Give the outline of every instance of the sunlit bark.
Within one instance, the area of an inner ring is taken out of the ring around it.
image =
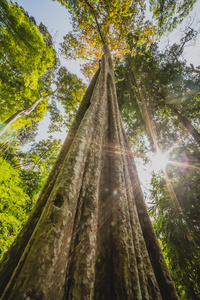
[[[94,77],[85,95],[73,124],[59,156],[28,222],[14,244],[6,254],[0,269],[2,281],[0,288],[3,292],[2,299],[50,299],[54,300],[69,299],[147,299],[151,300],[164,299],[178,299],[169,272],[167,268],[149,218],[140,187],[136,169],[128,141],[124,132],[118,108],[114,80],[114,74],[112,62],[108,48],[105,46],[100,69]]]

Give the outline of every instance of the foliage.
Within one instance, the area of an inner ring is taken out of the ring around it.
[[[29,143],[34,141],[36,136],[37,136],[38,132],[37,133],[38,122],[36,122],[32,121],[31,123],[26,125],[21,129],[20,130],[17,136],[17,139],[19,143],[21,146],[22,148],[26,143],[30,142]]]
[[[85,93],[87,86],[76,75],[71,73],[64,67],[60,67],[58,71],[57,80],[57,85],[61,85],[56,96],[57,100],[63,105],[65,112],[66,118],[68,118],[67,125],[69,126],[71,122],[71,120],[73,116],[77,110],[77,108],[81,101]]]
[[[72,20],[73,31],[66,35],[62,44],[63,51],[67,58],[79,58],[88,60],[90,61],[83,66],[83,71],[86,76],[90,77],[91,75],[98,66],[97,62],[102,55],[102,44],[109,43],[109,47],[116,57],[121,57],[131,50],[127,37],[137,44],[148,46],[152,41],[156,34],[156,30],[150,21],[145,21],[145,5],[143,1],[134,2],[129,0],[123,1],[116,0],[111,2],[106,0],[98,1],[91,1],[86,0],[76,1],[65,1],[57,0],[68,8],[71,14]],[[131,51],[135,51],[133,47]]]
[[[161,32],[166,30],[171,31],[176,27],[179,22],[180,24],[193,8],[195,3],[196,3],[196,0],[180,0],[176,1],[166,0],[150,0],[150,7],[153,14],[158,23]]]
[[[15,63],[15,75],[18,79],[13,82],[13,73],[3,68],[7,75],[2,86],[2,108],[0,107],[0,117],[6,124],[14,114],[20,111],[27,108],[37,100],[48,95],[51,91],[51,84],[55,83],[58,89],[59,86],[59,91],[54,98],[58,99],[65,106],[67,114],[71,119],[76,107],[81,100],[82,94],[85,88],[81,81],[74,75],[70,73],[63,67],[59,67],[59,62],[53,49],[53,43],[52,38],[45,25],[41,23],[37,26],[33,17],[29,17],[28,13],[16,4],[2,2],[2,21],[4,25],[2,32],[2,39],[5,39],[7,44],[2,49],[3,56],[8,62],[8,67]],[[51,116],[51,125],[50,132],[55,131],[63,121],[61,115],[55,105],[50,105],[45,101],[41,101],[32,112],[30,116],[21,117],[14,122],[14,128],[24,132],[19,134],[20,138],[26,133],[26,139],[22,140],[25,142],[29,134],[30,138],[30,128],[33,136],[34,136],[33,128],[36,131],[39,120],[43,117],[48,108]],[[13,134],[17,135],[17,131],[13,132],[12,129],[8,129],[1,139],[5,141],[9,139]],[[9,33],[13,38],[9,42]],[[0,127],[2,130],[5,125],[2,123]],[[20,86],[17,84],[20,80]],[[9,43],[9,48],[6,46]],[[16,48],[14,43],[17,43]],[[28,56],[28,63],[26,62]]]
[[[25,153],[21,153],[21,164],[22,168],[21,173],[21,178],[23,179],[25,192],[29,195],[30,198],[34,200],[33,202],[35,202],[43,186],[52,167],[55,161],[61,146],[61,140],[54,139],[50,136],[47,140],[42,140],[37,143],[32,144],[31,149]]]
[[[2,256],[3,252],[9,247],[18,233],[21,227],[27,218],[27,206],[30,201],[29,196],[24,192],[22,184],[22,180],[20,177],[20,170],[15,168],[8,162],[1,157],[0,158],[0,204],[0,256]]]
[[[170,108],[173,104],[189,121],[198,122],[200,105],[200,91],[199,87],[200,79],[199,74],[194,74],[191,68],[188,68],[184,62],[179,59],[181,54],[180,47],[175,44],[169,49],[166,49],[163,53],[158,51],[157,45],[153,44],[148,51],[141,52],[141,48],[134,56],[128,55],[123,63],[118,63],[116,69],[116,84],[119,104],[123,119],[128,129],[128,134],[136,140],[138,135],[147,130],[149,133],[149,138],[152,140],[152,128],[157,138],[164,148],[170,147],[168,142],[164,143],[165,137],[165,133],[166,128],[170,128],[173,123],[175,127],[179,126],[179,131],[171,130],[171,140],[173,141],[180,137],[184,132],[176,117]],[[151,141],[152,148],[154,141]]]
[[[85,93],[86,89],[86,84],[83,83],[81,79],[79,79],[76,75],[69,72],[65,67],[61,66],[56,73],[56,77],[54,82],[59,88],[57,92],[53,96],[51,100],[48,105],[48,110],[50,114],[50,119],[49,132],[51,133],[55,131],[61,131],[63,127],[69,127],[80,103]],[[61,113],[60,109],[57,107],[61,107],[65,114]]]
[[[46,141],[44,139],[38,143],[34,143],[29,151],[23,153],[17,145],[12,146],[9,143],[1,145],[0,170],[0,217],[0,257],[11,244],[29,215],[38,196],[56,159],[61,146],[61,141],[50,137]]]
[[[0,4],[1,9],[0,16],[0,71],[0,119],[3,122],[19,110],[26,108],[38,98],[40,97],[40,93],[46,92],[44,81],[41,76],[45,74],[46,71],[54,65],[55,61],[55,54],[52,45],[49,41],[48,33],[43,34],[39,31],[46,31],[42,24],[38,27],[30,21],[29,17],[26,16],[24,10],[17,5],[9,1],[2,0]],[[42,118],[47,107],[46,103],[40,103],[37,108],[33,113],[31,117],[36,122]],[[30,117],[21,119],[15,123],[15,128],[17,129],[30,122]]]

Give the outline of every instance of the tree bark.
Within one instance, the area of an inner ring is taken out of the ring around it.
[[[170,108],[178,118],[178,119],[192,136],[195,140],[200,147],[200,134],[194,127],[188,119],[179,113],[177,109],[171,105],[170,104]]]
[[[12,123],[16,121],[19,118],[23,116],[29,115],[37,106],[40,102],[47,99],[57,92],[58,88],[56,90],[49,94],[45,96],[43,96],[38,99],[32,104],[27,108],[22,110],[17,111],[17,112],[7,119],[5,122],[6,125],[5,126],[0,132],[0,136],[1,136],[5,133]]]
[[[104,46],[104,54],[99,71],[95,75],[87,91],[65,143],[43,190],[37,204],[21,234],[5,256],[0,269],[0,275],[4,282],[2,286],[2,300],[43,299],[57,300],[66,299],[120,299],[124,300],[135,299],[139,300],[178,299],[173,283],[163,257],[146,209],[130,147],[123,129],[118,107],[114,79],[114,71],[108,46]]]

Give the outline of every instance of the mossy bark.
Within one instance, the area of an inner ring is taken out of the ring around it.
[[[94,77],[87,91],[72,127],[54,167],[27,224],[4,258],[0,271],[3,280],[1,284],[2,300],[10,299],[46,299],[58,300],[65,299],[146,299],[150,300],[167,299],[178,299],[175,290],[146,210],[129,144],[123,130],[118,108],[114,80],[114,74],[111,56],[106,45],[100,68]]]

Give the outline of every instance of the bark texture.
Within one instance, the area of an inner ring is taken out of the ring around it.
[[[136,169],[128,141],[124,132],[118,109],[114,80],[114,72],[111,57],[108,49],[105,45],[100,70],[95,75],[85,95],[73,124],[59,156],[27,224],[5,256],[0,267],[0,289],[2,293],[1,300],[29,300],[96,299],[114,299],[125,300],[134,299],[141,300],[178,299],[176,292],[148,215],[140,187]]]

